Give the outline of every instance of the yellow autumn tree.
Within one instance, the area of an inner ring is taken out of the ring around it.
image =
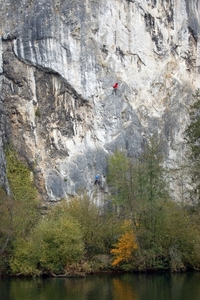
[[[112,266],[117,266],[121,263],[127,263],[131,261],[133,257],[133,253],[138,249],[138,246],[135,235],[131,227],[131,223],[129,221],[125,221],[123,227],[123,233],[120,237],[118,241],[119,242],[114,245],[115,248],[114,248],[110,251],[111,253],[114,257],[114,259],[112,263]]]

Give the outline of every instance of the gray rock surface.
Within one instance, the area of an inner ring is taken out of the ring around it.
[[[4,0],[0,8],[1,31],[0,52],[0,186],[7,186],[5,174],[5,161],[3,148],[9,141],[18,152],[21,159],[34,168],[35,182],[43,200],[57,201],[84,189],[100,203],[107,193],[106,178],[108,156],[118,149],[126,149],[130,156],[136,156],[140,154],[145,140],[153,133],[160,133],[165,141],[166,165],[170,168],[175,168],[184,157],[184,129],[188,122],[188,107],[193,102],[192,94],[200,85],[200,2],[196,0],[140,0],[86,0],[65,1],[61,0],[21,0]],[[100,190],[94,188],[94,175],[100,173],[103,186]],[[112,84],[119,81],[119,89],[117,95],[112,95]],[[173,191],[178,196],[176,181],[174,177]]]

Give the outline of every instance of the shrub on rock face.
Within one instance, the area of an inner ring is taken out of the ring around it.
[[[9,273],[9,259],[15,243],[17,240],[25,238],[29,235],[32,229],[41,217],[38,207],[39,207],[39,203],[37,199],[37,191],[33,181],[32,173],[26,164],[21,162],[15,150],[10,147],[5,148],[6,162],[6,174],[9,185],[9,195],[2,187],[0,190],[0,272],[5,273]]]
[[[188,192],[190,192],[191,204],[193,204],[197,212],[198,210],[199,212],[200,202],[200,89],[197,89],[196,93],[193,96],[195,100],[194,104],[190,107],[190,122],[186,129],[185,133],[185,137],[188,145],[189,153],[188,159],[189,161],[188,165],[190,166],[190,176],[191,184],[193,188]]]
[[[13,236],[23,236],[27,235],[33,226],[37,223],[40,217],[39,208],[38,210],[39,203],[37,199],[37,190],[32,179],[32,173],[28,167],[23,163],[19,159],[14,149],[8,147],[5,152],[6,152],[6,175],[9,183],[9,187],[11,192],[9,198],[12,204],[10,211],[10,217],[11,221],[10,224],[10,228],[12,227]]]

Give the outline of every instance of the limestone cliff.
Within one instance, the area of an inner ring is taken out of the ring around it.
[[[126,149],[131,156],[140,154],[145,139],[153,133],[161,133],[165,140],[166,163],[170,168],[176,165],[184,152],[183,132],[188,120],[188,107],[192,100],[192,94],[200,84],[200,0],[37,0],[4,0],[0,7],[1,32],[0,49],[0,168],[0,185],[7,185],[5,175],[5,161],[3,147],[6,143],[11,143],[24,161],[33,168],[35,181],[43,200],[54,201],[74,194],[79,190],[86,189],[90,195],[94,193],[94,174],[100,173],[104,186],[102,193],[106,191],[105,177],[107,170],[107,156],[117,149]],[[112,95],[112,85],[118,81],[119,87],[117,95]],[[99,194],[97,201],[103,195]]]

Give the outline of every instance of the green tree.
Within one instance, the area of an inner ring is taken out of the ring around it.
[[[116,236],[120,230],[120,225],[117,224],[115,216],[111,214],[105,212],[103,208],[99,206],[91,199],[87,195],[83,194],[82,196],[78,196],[69,200],[65,205],[66,207],[66,213],[70,215],[74,220],[77,220],[81,227],[81,231],[83,235],[83,237],[85,248],[85,253],[88,258],[91,258],[96,255],[99,254],[109,253],[110,248],[115,239],[115,235]]]
[[[124,220],[131,216],[134,220],[136,225],[137,219],[137,214],[139,210],[138,207],[139,203],[138,198],[138,191],[139,189],[138,184],[138,180],[139,165],[137,160],[133,160],[126,156],[124,152],[117,151],[108,159],[108,182],[110,186],[111,193],[112,203],[118,213],[118,217]]]
[[[8,267],[8,263],[9,255],[11,249],[10,248],[11,242],[13,238],[13,224],[12,219],[13,203],[10,198],[2,188],[0,190],[0,274]]]
[[[167,182],[165,170],[163,166],[162,144],[157,136],[151,137],[146,145],[145,144],[144,150],[140,157],[136,159],[127,158],[123,153],[116,153],[109,161],[109,181],[110,185],[115,187],[113,197],[119,206],[119,212],[125,213],[125,217],[131,219],[136,232],[139,245],[139,249],[138,253],[142,255],[146,252],[150,253],[149,249],[151,249],[151,254],[148,259],[148,265],[153,268],[156,264],[156,258],[160,247],[159,234],[159,228],[164,216],[164,212],[163,207],[166,201],[170,198],[167,189]]]
[[[32,179],[31,172],[27,166],[19,160],[16,151],[9,147],[5,150],[6,156],[6,175],[9,183],[10,193],[10,199],[12,202],[12,210],[10,210],[10,214],[12,221],[12,230],[15,235],[26,235],[35,224],[40,216],[39,208],[39,202],[37,198],[37,190]]]
[[[141,216],[140,220],[145,227],[149,229],[152,233],[155,231],[157,219],[161,214],[161,212],[164,202],[170,198],[167,189],[167,185],[165,171],[163,167],[163,156],[161,150],[161,143],[157,140],[155,136],[148,141],[150,142],[146,144],[143,152],[139,159],[139,169],[138,176],[139,182],[138,186],[139,188],[138,195],[139,201],[141,201],[143,205],[142,209],[143,213]]]
[[[17,239],[23,236],[28,236],[29,232],[33,228],[40,217],[38,206],[37,194],[37,190],[34,185],[32,179],[30,175],[31,173],[27,166],[21,162],[18,158],[17,154],[12,148],[8,147],[5,152],[6,156],[6,174],[8,179],[10,192],[8,195],[5,190],[1,189],[0,192],[0,266],[0,272],[2,269],[2,272],[8,271],[9,258],[13,249],[13,242]]]
[[[138,212],[139,214],[147,210],[149,216],[149,210],[152,211],[154,206],[159,203],[162,207],[162,203],[168,199],[169,195],[167,191],[167,187],[166,174],[163,165],[163,157],[161,149],[162,144],[158,138],[152,137],[145,146],[143,152],[139,158],[131,159],[127,157],[124,153],[117,151],[114,155],[110,157],[108,165],[108,181],[111,187],[112,197],[115,203],[117,203],[120,207],[126,207],[126,211],[132,214]]]
[[[164,210],[165,212],[163,221],[160,225],[159,230],[160,237],[160,242],[162,246],[163,256],[165,256],[169,268],[173,271],[177,271],[189,269],[193,268],[199,270],[200,264],[200,254],[199,249],[200,233],[200,229],[198,223],[196,223],[195,218],[193,221],[193,214],[180,203],[173,201],[169,201],[165,203]]]
[[[131,184],[130,184],[132,177],[130,173],[131,173],[131,169],[132,165],[131,161],[123,152],[117,151],[109,158],[108,165],[109,170],[108,175],[108,183],[110,183],[112,188],[113,198],[115,202],[121,205],[124,205],[124,202],[129,200],[128,199],[132,196],[130,188]]]
[[[14,246],[13,258],[10,261],[10,266],[13,274],[34,275],[60,273],[64,273],[68,264],[79,261],[82,257],[84,248],[80,227],[77,221],[72,219],[68,216],[55,208],[49,215],[44,217],[33,230],[31,234],[28,238],[20,238],[15,241]]]

